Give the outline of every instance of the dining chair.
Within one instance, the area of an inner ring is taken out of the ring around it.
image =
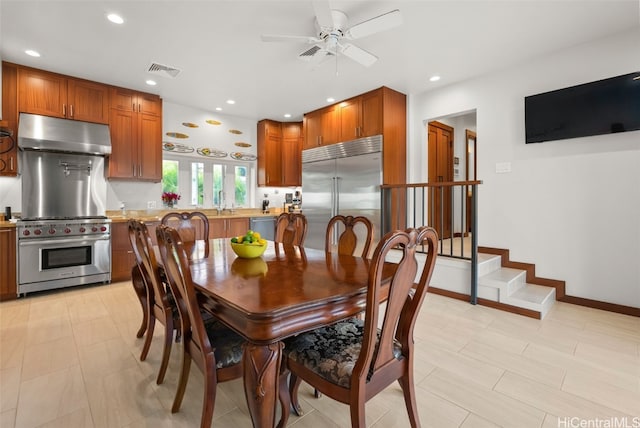
[[[437,233],[432,227],[388,232],[377,245],[370,264],[364,320],[353,318],[311,331],[286,340],[284,349],[286,368],[282,373],[290,372],[289,394],[280,394],[280,400],[289,398],[297,415],[303,414],[298,399],[298,388],[302,379],[327,396],[350,406],[352,427],[365,427],[365,402],[397,380],[402,388],[411,426],[420,427],[416,404],[413,369],[414,363],[414,340],[413,335],[415,322],[424,299],[435,264],[437,248]],[[401,258],[389,280],[383,278],[386,256],[391,251],[401,251]],[[427,257],[417,283],[418,265],[415,255],[418,245],[427,247]],[[282,403],[282,420],[278,426],[285,426],[290,412],[289,403]],[[387,306],[381,321],[379,307],[384,291],[388,291]],[[280,386],[286,386],[285,374],[280,379]]]
[[[161,220],[161,224],[169,226],[177,230],[181,237],[183,244],[186,248],[189,259],[193,259],[195,255],[192,251],[194,243],[199,240],[204,241],[204,250],[202,257],[207,259],[209,252],[209,222],[207,217],[204,213],[197,211],[191,212],[171,212],[165,215]]]
[[[177,389],[172,407],[172,413],[179,411],[187,385],[192,359],[204,375],[204,392],[201,422],[201,428],[211,427],[215,403],[217,384],[242,377],[242,357],[245,340],[232,330],[213,318],[207,322],[203,320],[200,306],[192,280],[189,260],[183,244],[181,235],[174,229],[162,224],[156,231],[157,239],[163,264],[169,284],[177,301],[183,334],[182,344],[183,348],[182,365]]]
[[[179,317],[178,310],[172,295],[167,292],[166,285],[159,268],[151,239],[145,224],[139,220],[131,219],[128,223],[130,240],[140,274],[136,274],[132,277],[133,281],[139,283],[141,277],[146,287],[147,302],[146,307],[147,312],[146,335],[140,358],[141,362],[146,360],[153,336],[156,320],[164,325],[164,342],[161,363],[156,382],[162,384],[168,365],[174,333],[176,329],[176,341],[180,341]]]
[[[276,225],[275,242],[287,245],[303,246],[305,239],[308,225],[306,217],[300,213],[281,213],[277,218]]]
[[[373,224],[369,219],[363,216],[349,216],[337,215],[331,218],[327,226],[325,241],[325,252],[335,252],[346,255],[357,255],[368,259],[370,248],[373,242]]]
[[[144,279],[143,275],[137,262],[132,268],[131,274],[133,287],[142,309],[143,315],[141,324],[136,334],[136,338],[141,338],[144,334],[147,328],[148,322],[148,308],[147,285]]]

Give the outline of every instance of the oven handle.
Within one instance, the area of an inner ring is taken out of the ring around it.
[[[85,242],[90,242],[101,241],[110,239],[110,235],[99,235],[101,236],[83,238],[53,239],[24,239],[19,241],[19,246],[38,246],[47,245],[70,244],[75,244]]]

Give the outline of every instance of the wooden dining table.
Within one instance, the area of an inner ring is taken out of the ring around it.
[[[269,241],[265,253],[260,257],[252,259],[238,258],[232,250],[228,239],[214,239],[209,242],[209,257],[191,262],[192,278],[203,307],[248,340],[243,355],[243,374],[246,399],[254,427],[275,427],[276,407],[278,403],[278,380],[283,346],[282,339],[353,316],[363,311],[365,307],[369,262],[364,258],[327,253],[323,250],[308,249],[292,246],[284,246]],[[198,244],[192,251],[198,252]]]

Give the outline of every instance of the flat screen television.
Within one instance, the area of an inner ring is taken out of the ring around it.
[[[628,74],[570,87],[525,97],[525,119],[526,143],[532,143],[638,130],[640,129],[640,72]]]

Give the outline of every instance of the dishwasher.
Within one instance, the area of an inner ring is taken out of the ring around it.
[[[273,241],[275,237],[275,230],[276,218],[269,216],[265,216],[263,217],[250,217],[250,229],[255,232],[259,232],[262,238]]]

